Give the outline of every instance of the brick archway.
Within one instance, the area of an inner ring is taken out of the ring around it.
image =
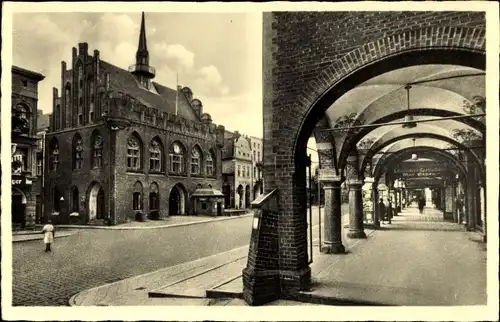
[[[301,115],[300,121],[293,120],[289,126],[299,129],[293,145],[296,159],[298,153],[303,151],[304,137],[308,138],[328,107],[337,99],[345,93],[363,82],[377,75],[393,70],[416,65],[431,64],[445,64],[465,66],[485,70],[485,29],[465,28],[428,28],[381,39],[367,44],[348,53],[325,69],[314,79],[309,82],[298,97],[292,109],[296,115]]]
[[[257,305],[279,298],[292,296],[310,284],[311,272],[308,262],[306,204],[306,181],[307,143],[319,121],[323,118],[327,109],[345,93],[375,76],[397,69],[416,65],[429,64],[461,65],[485,70],[485,36],[484,23],[477,28],[457,27],[432,27],[409,31],[403,27],[401,33],[387,37],[381,33],[377,36],[372,36],[376,41],[364,43],[362,39],[357,38],[346,51],[346,47],[335,49],[336,45],[329,45],[338,30],[339,22],[330,17],[339,13],[291,13],[271,13],[264,17],[264,142],[264,180],[266,184],[266,194],[277,196],[277,214],[266,218],[259,225],[260,232],[253,233],[247,266],[243,273],[244,297],[249,304]],[[340,57],[331,63],[326,63],[328,52]],[[312,33],[311,38],[295,41],[308,32]],[[361,17],[361,13],[343,13],[347,16]],[[351,30],[341,35],[347,40]],[[454,24],[448,20],[443,20],[440,24]]]

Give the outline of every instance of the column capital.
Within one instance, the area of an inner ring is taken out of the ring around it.
[[[349,187],[360,186],[362,186],[364,184],[363,180],[357,179],[348,179],[346,182]]]
[[[318,180],[324,184],[334,185],[338,184],[339,185],[344,181],[344,177],[338,175],[335,169],[325,168],[327,169],[322,169],[320,168],[318,172]]]

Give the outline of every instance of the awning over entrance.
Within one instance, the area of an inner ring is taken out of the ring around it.
[[[224,197],[224,194],[220,191],[215,189],[205,188],[199,188],[191,195],[194,197]]]

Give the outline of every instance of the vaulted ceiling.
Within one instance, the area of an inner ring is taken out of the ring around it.
[[[409,97],[410,112],[412,109],[416,120],[422,120],[447,116],[467,115],[471,113],[466,106],[474,106],[478,97],[485,98],[485,73],[477,69],[453,65],[420,65],[395,70],[375,77],[351,90],[334,102],[326,112],[326,117],[331,127],[340,126],[339,121],[349,115],[357,120],[359,124],[372,124],[381,120],[385,122],[402,122],[408,108],[408,92],[405,86],[410,84]],[[451,144],[435,137],[440,136],[456,141],[453,130],[464,130],[469,131],[481,138],[485,122],[483,118],[475,120],[480,126],[471,126],[470,120],[443,120],[417,124],[416,128],[403,128],[401,124],[377,127],[373,127],[365,131],[364,136],[359,138],[358,147],[370,141],[369,148],[378,148],[388,142],[393,142],[380,150],[380,152],[393,152],[413,146],[412,135],[421,137],[428,134],[434,138],[420,138],[415,141],[416,146],[427,146],[437,148],[446,148]],[[352,133],[334,132],[337,157],[348,148]],[[394,142],[399,136],[406,139]],[[480,109],[475,113],[483,113]]]

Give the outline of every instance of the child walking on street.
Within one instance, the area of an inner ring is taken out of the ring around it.
[[[44,235],[44,242],[46,246],[45,252],[51,252],[51,244],[53,243],[55,234],[55,229],[53,225],[51,224],[51,220],[48,220],[48,223],[43,227],[42,231]]]

